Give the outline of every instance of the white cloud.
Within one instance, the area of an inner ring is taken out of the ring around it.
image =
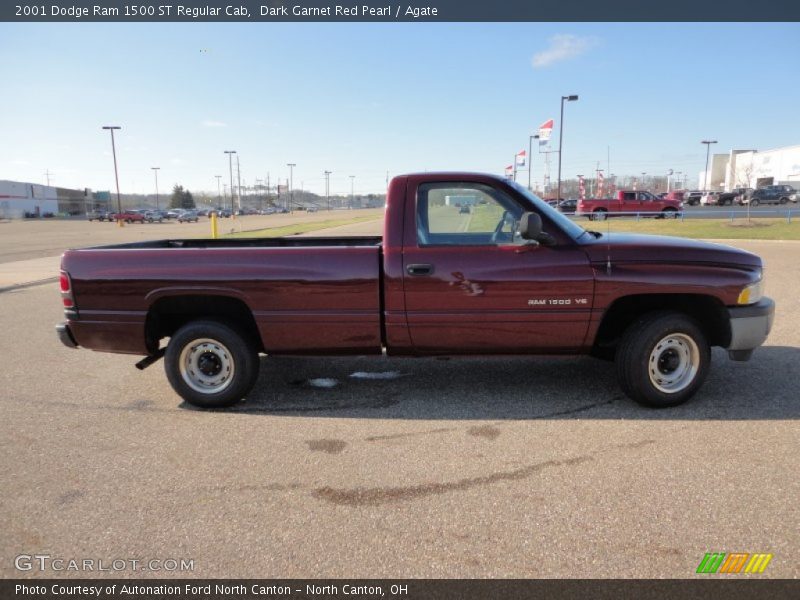
[[[205,120],[203,121],[202,122],[202,126],[212,128],[226,127],[228,125],[225,123],[220,121],[210,120]]]
[[[534,68],[544,68],[549,67],[558,62],[571,59],[581,55],[597,44],[597,39],[592,37],[582,37],[570,34],[560,34],[552,36],[549,40],[550,44],[548,48],[535,54],[532,59],[532,64]]]

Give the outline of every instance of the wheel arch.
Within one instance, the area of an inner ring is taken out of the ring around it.
[[[145,324],[145,337],[148,350],[154,352],[158,349],[161,339],[172,336],[177,330],[190,322],[200,320],[209,320],[224,323],[236,329],[250,341],[258,352],[263,352],[263,344],[259,330],[251,309],[244,299],[235,294],[229,294],[221,291],[211,292],[174,292],[164,293],[154,296],[147,313]]]
[[[699,294],[641,294],[621,297],[615,300],[604,313],[593,342],[593,350],[600,355],[603,349],[607,351],[616,347],[627,328],[643,315],[657,311],[673,311],[685,314],[693,319],[701,329],[706,337],[710,346],[728,346],[731,334],[728,311],[724,304],[714,296]]]

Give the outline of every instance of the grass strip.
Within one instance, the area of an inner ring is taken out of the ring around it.
[[[733,219],[683,219],[643,219],[639,221],[609,218],[607,222],[590,222],[586,219],[574,219],[584,228],[605,233],[607,229],[613,232],[627,232],[707,239],[743,239],[766,240],[800,240],[800,218],[793,218],[790,224],[786,218],[754,218],[749,221],[745,217]]]
[[[248,238],[281,237],[299,234],[352,224],[377,220],[373,214],[368,216],[354,217],[342,219],[332,219],[321,221],[304,222],[267,228],[222,234],[221,237],[228,238]]]

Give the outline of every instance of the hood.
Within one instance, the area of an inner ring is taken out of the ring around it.
[[[612,263],[630,262],[645,263],[695,263],[716,264],[743,267],[762,267],[762,262],[760,257],[752,253],[725,245],[698,240],[676,237],[611,232],[603,233],[602,237],[596,239],[587,235],[582,236],[580,240],[591,261],[604,263],[608,260],[610,247],[610,258]]]

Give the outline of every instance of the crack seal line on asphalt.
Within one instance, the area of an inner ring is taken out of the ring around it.
[[[42,279],[33,281],[9,285],[11,286],[0,287],[0,293],[42,285],[57,282],[59,281],[59,276]]]

